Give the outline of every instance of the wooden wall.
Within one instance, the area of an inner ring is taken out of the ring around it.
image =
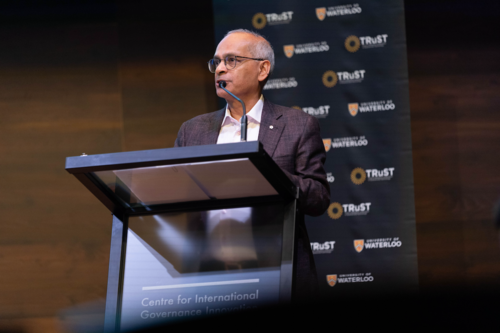
[[[475,4],[463,0],[457,1],[406,1],[406,16],[414,171],[418,255],[420,284],[423,289],[436,288],[490,288],[497,289],[500,278],[500,247],[499,236],[493,222],[493,206],[500,198],[500,155],[496,151],[500,144],[500,115],[498,111],[500,100],[500,46],[493,37],[500,9],[496,3],[484,1]]]
[[[58,10],[43,15],[38,11],[26,11],[16,16],[0,16],[0,144],[0,324],[21,324],[29,331],[57,330],[55,319],[62,309],[105,298],[111,216],[64,168],[65,156],[171,147],[182,122],[196,115],[216,109],[211,76],[206,69],[206,61],[212,55],[214,45],[210,3],[199,1],[174,10],[166,1],[122,1],[117,8],[113,2],[86,1],[95,5],[88,15]],[[493,203],[500,198],[500,155],[495,151],[500,145],[500,94],[500,48],[489,38],[494,20],[465,11],[451,15],[446,7],[436,9],[430,2],[407,2],[408,53],[420,285],[425,289],[446,286],[478,285],[495,287],[500,276],[500,246],[491,218]],[[18,8],[14,2],[8,2],[2,9]]]
[[[64,170],[65,156],[121,151],[123,144],[123,123],[120,88],[117,75],[118,43],[116,25],[104,21],[90,25],[8,26],[0,30],[1,49],[0,56],[0,185],[1,224],[0,228],[0,317],[17,317],[54,316],[60,309],[103,296],[106,289],[107,263],[110,236],[109,213],[77,181]]]
[[[186,21],[163,2],[143,1],[139,10],[134,2],[121,2],[120,6],[95,0],[76,2],[75,6],[63,1],[50,3],[32,2],[28,9],[14,1],[0,5],[0,162],[0,222],[0,328],[20,326],[30,332],[48,332],[60,330],[62,310],[89,303],[86,311],[101,311],[106,289],[111,229],[111,215],[76,179],[64,170],[65,158],[69,156],[172,147],[181,123],[199,114],[215,110],[216,104],[211,77],[206,64],[212,54],[214,41],[210,3],[206,2]],[[171,30],[184,24],[193,27],[173,36]]]

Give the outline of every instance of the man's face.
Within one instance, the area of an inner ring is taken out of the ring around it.
[[[214,57],[222,60],[216,70],[215,75],[216,92],[218,96],[227,100],[233,98],[218,86],[218,82],[222,80],[226,81],[226,88],[234,94],[242,99],[259,93],[260,89],[259,84],[259,80],[262,76],[261,71],[262,61],[238,58],[235,69],[227,69],[223,60],[228,55],[248,57],[252,58],[254,57],[250,52],[252,45],[259,41],[258,37],[244,33],[233,33],[221,41],[218,46]]]

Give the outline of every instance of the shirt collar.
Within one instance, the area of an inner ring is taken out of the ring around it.
[[[253,121],[260,124],[262,115],[262,112],[264,104],[264,98],[262,94],[259,99],[252,109],[246,113],[249,121]],[[225,116],[223,120],[222,124],[223,126],[226,122],[226,118],[228,121],[232,121],[239,122],[231,116],[229,109],[227,104],[226,109]]]

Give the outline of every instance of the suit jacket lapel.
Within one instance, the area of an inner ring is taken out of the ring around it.
[[[259,134],[259,140],[263,145],[265,151],[272,157],[274,153],[282,133],[286,124],[282,115],[282,110],[273,106],[273,104],[266,100],[265,99],[261,119]]]
[[[214,116],[210,118],[210,123],[206,126],[200,127],[204,130],[200,134],[200,145],[213,144],[217,144],[218,136],[220,132],[223,119],[224,119],[226,108],[225,106],[224,108],[220,110],[213,113]]]

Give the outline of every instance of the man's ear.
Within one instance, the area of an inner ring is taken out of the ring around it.
[[[261,82],[267,79],[270,74],[270,68],[271,66],[270,61],[266,60],[265,60],[260,63],[258,79]]]

